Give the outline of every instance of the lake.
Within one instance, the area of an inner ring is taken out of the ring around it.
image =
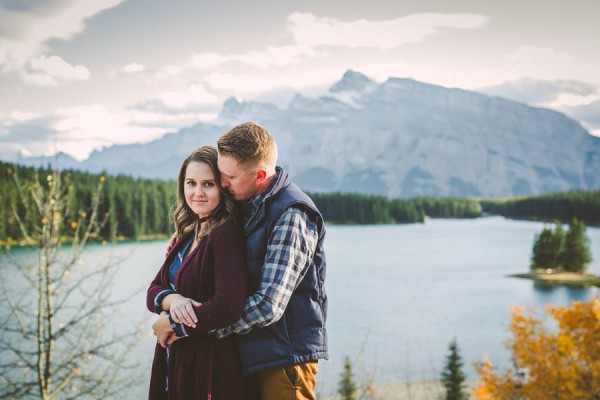
[[[326,283],[329,299],[329,316],[327,324],[329,333],[330,361],[321,362],[318,378],[318,391],[322,396],[335,393],[345,355],[356,361],[355,371],[359,381],[363,380],[369,370],[376,382],[437,379],[444,364],[449,342],[456,337],[469,380],[477,379],[473,364],[487,356],[493,364],[502,368],[510,367],[509,353],[504,346],[509,337],[508,326],[512,303],[542,311],[545,304],[568,304],[572,301],[588,299],[598,292],[598,288],[544,287],[527,280],[507,277],[507,275],[527,271],[534,237],[543,227],[543,223],[509,220],[499,217],[488,217],[470,220],[429,220],[424,224],[355,226],[328,226],[326,245],[328,272]],[[121,318],[145,324],[144,334],[135,351],[141,370],[148,369],[144,382],[132,386],[130,394],[123,398],[145,398],[155,340],[150,329],[154,317],[145,309],[145,289],[156,273],[164,256],[165,241],[101,246],[90,246],[86,254],[86,263],[98,263],[110,255],[127,258],[119,267],[119,275],[113,291],[114,295],[140,290],[119,312]],[[591,273],[600,274],[600,228],[588,228],[594,260],[589,269]]]

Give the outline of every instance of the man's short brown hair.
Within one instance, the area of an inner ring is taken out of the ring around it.
[[[246,122],[235,127],[220,137],[217,143],[219,153],[223,155],[232,157],[241,164],[249,164],[254,165],[263,162],[269,163],[272,159],[276,152],[275,141],[268,131],[254,122]]]

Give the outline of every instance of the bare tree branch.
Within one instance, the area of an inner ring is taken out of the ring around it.
[[[99,234],[106,221],[100,221],[98,213],[103,183],[103,178],[98,184],[88,209],[73,215],[72,203],[73,187],[63,183],[63,177],[58,171],[54,171],[42,182],[37,175],[32,182],[22,183],[15,172],[14,181],[19,197],[20,209],[11,210],[21,235],[27,243],[34,245],[37,252],[37,266],[33,268],[28,257],[13,257],[7,247],[6,254],[1,254],[18,273],[11,276],[11,281],[20,283],[15,287],[11,287],[8,280],[0,279],[0,294],[3,298],[6,312],[0,318],[4,328],[0,334],[0,350],[2,357],[0,368],[0,398],[40,398],[46,400],[61,398],[105,398],[116,395],[129,383],[118,374],[122,369],[130,367],[127,356],[137,340],[136,336],[126,332],[112,333],[101,329],[106,310],[119,306],[134,294],[113,301],[110,292],[117,264],[113,258],[89,272],[76,268],[83,258],[87,242]],[[66,250],[62,248],[63,242],[71,243]]]

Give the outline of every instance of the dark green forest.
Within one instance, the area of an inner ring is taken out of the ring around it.
[[[488,199],[480,201],[484,213],[501,215],[507,218],[535,220],[551,222],[556,221],[567,223],[575,219],[581,221],[590,226],[600,226],[600,191],[573,191],[569,192],[555,193],[521,198],[503,199]]]
[[[481,216],[482,210],[478,201],[473,199],[441,198],[389,199],[385,197],[343,193],[321,194],[310,193],[310,195],[327,222],[342,224],[383,224],[424,222],[425,217],[436,218],[475,218]]]
[[[92,198],[101,180],[103,185],[99,207],[99,219],[105,223],[97,240],[111,241],[128,238],[140,239],[165,235],[172,231],[169,215],[175,203],[176,183],[157,180],[139,179],[126,176],[107,176],[76,171],[64,170],[61,174],[63,186],[67,188],[70,200],[69,215],[64,219],[75,221],[81,216],[85,216],[92,202]],[[2,206],[0,210],[0,241],[19,241],[23,239],[17,220],[17,215],[29,228],[40,221],[32,221],[27,212],[27,203],[33,201],[28,194],[30,185],[48,185],[47,180],[52,174],[52,170],[23,167],[16,167],[10,164],[0,162],[0,199]],[[18,190],[15,176],[23,190]]]
[[[570,192],[515,199],[485,199],[435,198],[389,199],[385,197],[342,193],[323,194],[314,192],[310,194],[327,222],[338,224],[387,224],[424,222],[426,218],[477,218],[486,213],[503,215],[508,218],[529,219],[548,221],[569,221],[575,218],[589,225],[600,226],[600,191],[594,192]],[[169,235],[172,230],[170,215],[175,206],[176,186],[175,181],[166,181],[136,178],[122,175],[112,176],[66,170],[61,172],[61,178],[68,191],[71,204],[66,220],[76,220],[88,211],[94,194],[101,180],[103,185],[99,210],[100,219],[105,222],[97,240],[143,239]],[[20,242],[23,238],[16,218],[31,226],[37,224],[28,216],[27,202],[32,200],[27,197],[28,185],[47,185],[48,176],[53,174],[50,168],[37,169],[0,162],[0,242]],[[17,188],[16,177],[22,188],[21,193]]]

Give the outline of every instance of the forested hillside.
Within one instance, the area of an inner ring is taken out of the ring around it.
[[[537,220],[546,221],[552,221],[557,220],[566,223],[574,219],[582,221],[587,225],[600,226],[600,191],[574,191],[572,192],[555,193],[536,196],[518,198],[502,199],[490,199],[481,201],[483,211],[492,214],[498,214],[508,218]]]
[[[476,218],[485,213],[502,215],[508,218],[529,219],[547,221],[561,220],[566,223],[575,217],[589,225],[600,226],[600,192],[568,192],[522,198],[504,199],[421,198],[407,199],[389,199],[385,197],[340,193],[325,194],[321,193],[310,194],[328,223],[345,224],[384,224],[424,222],[426,217],[435,218]],[[101,200],[99,205],[100,219],[105,222],[97,240],[143,239],[169,235],[172,230],[170,215],[174,209],[176,194],[176,182],[136,178],[122,175],[113,176],[66,170],[60,176],[69,193],[70,202],[69,215],[64,216],[66,221],[75,221],[88,212],[95,190],[102,184]],[[0,229],[0,243],[23,242],[19,221],[31,228],[35,224],[27,206],[33,200],[30,196],[30,185],[47,185],[52,173],[50,169],[15,166],[11,164],[0,162]],[[67,223],[65,229],[71,229]]]
[[[170,230],[169,212],[175,203],[176,182],[133,178],[125,176],[107,176],[66,170],[62,172],[63,187],[67,188],[70,200],[69,215],[63,217],[67,220],[77,221],[78,217],[87,214],[93,195],[101,181],[103,185],[99,210],[100,220],[106,221],[98,239],[111,241],[121,238],[132,238],[136,239],[167,234]],[[29,196],[28,186],[33,185],[46,185],[53,172],[49,169],[37,169],[26,167],[18,167],[0,162],[0,193],[2,205],[0,209],[0,241],[19,241],[23,239],[18,220],[31,227],[33,222],[28,214],[28,203],[34,200]],[[17,181],[21,187],[21,192],[17,186]]]

